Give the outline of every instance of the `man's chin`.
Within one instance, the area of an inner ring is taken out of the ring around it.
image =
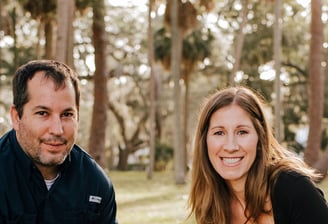
[[[36,162],[39,166],[48,167],[48,168],[55,167],[60,165],[65,161],[66,157],[66,156],[63,158],[58,158],[43,160],[42,159]]]

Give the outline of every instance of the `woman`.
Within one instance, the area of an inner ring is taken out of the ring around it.
[[[313,180],[318,177],[313,170],[309,168],[298,158],[279,144],[273,135],[264,112],[264,105],[260,96],[246,87],[230,87],[212,95],[201,110],[195,135],[191,189],[189,201],[191,213],[195,215],[197,223],[202,224],[287,224],[307,224],[311,223],[322,224],[328,224],[328,207],[322,192],[314,184]]]

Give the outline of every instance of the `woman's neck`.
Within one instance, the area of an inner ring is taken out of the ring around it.
[[[230,188],[232,193],[236,199],[237,199],[241,202],[245,204],[245,180],[241,180],[237,181],[228,181],[228,185]]]

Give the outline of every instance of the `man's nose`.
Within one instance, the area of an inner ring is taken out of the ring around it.
[[[51,120],[50,128],[49,128],[51,133],[55,135],[60,135],[62,134],[64,130],[62,121],[60,117],[54,116]]]

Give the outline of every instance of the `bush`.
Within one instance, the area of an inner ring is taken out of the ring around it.
[[[158,171],[162,171],[166,169],[167,165],[173,158],[173,148],[169,145],[165,143],[158,143],[160,142],[156,143],[155,152],[155,170]]]

